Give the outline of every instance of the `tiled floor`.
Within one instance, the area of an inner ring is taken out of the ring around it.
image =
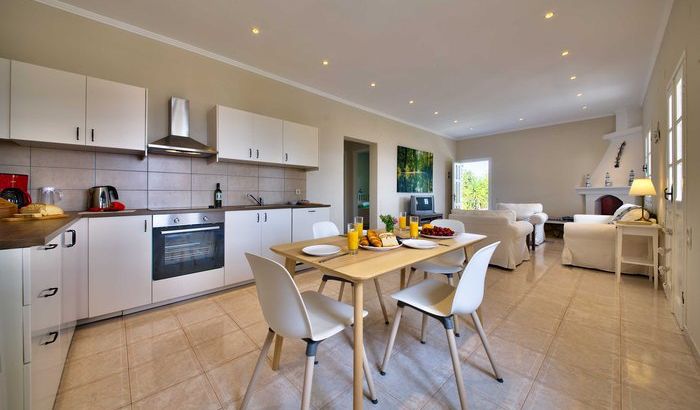
[[[471,323],[462,320],[458,345],[470,407],[481,409],[519,408],[534,409],[614,408],[655,409],[697,408],[700,398],[700,368],[669,312],[668,301],[643,277],[624,277],[621,286],[616,286],[613,274],[561,266],[560,262],[561,242],[550,242],[537,248],[534,258],[512,271],[490,268],[482,318],[505,381],[502,385],[494,381],[489,364]],[[117,319],[113,319],[77,329],[55,406],[59,409],[166,409],[182,408],[201,409],[238,408],[267,330],[252,286]],[[428,344],[418,343],[420,315],[407,309],[387,376],[374,375],[379,397],[378,406],[366,401],[365,409],[421,408],[426,409],[458,408],[458,398],[444,331],[436,321],[429,322]],[[313,408],[352,408],[350,330],[320,344],[312,398]],[[286,340],[279,373],[265,366],[250,408],[299,408],[304,362],[304,343]],[[367,292],[366,308],[370,311],[365,328],[367,353],[371,364],[379,365],[390,327],[384,325],[375,292]],[[398,273],[381,278],[392,315],[395,308],[388,295],[398,288]],[[320,274],[313,272],[296,277],[301,290],[317,288]],[[337,293],[337,286],[329,283],[326,294]]]

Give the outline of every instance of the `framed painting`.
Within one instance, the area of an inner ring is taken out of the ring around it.
[[[397,192],[402,193],[429,193],[433,192],[433,153],[400,146],[397,146]]]

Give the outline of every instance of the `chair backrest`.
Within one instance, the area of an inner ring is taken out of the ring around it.
[[[265,319],[272,330],[281,336],[300,339],[311,338],[311,326],[307,310],[297,287],[288,271],[280,264],[272,260],[246,252],[246,257],[251,267],[255,280],[258,297]]]
[[[329,221],[323,221],[314,223],[312,227],[313,231],[313,235],[314,239],[340,235],[340,233],[337,227],[333,222]]]
[[[452,229],[457,234],[465,233],[465,227],[463,222],[455,219],[437,219],[430,222],[434,226],[443,227]],[[452,265],[460,265],[464,264],[466,257],[464,249],[459,249],[440,256],[439,259],[442,263],[446,263]]]
[[[500,241],[497,241],[480,249],[472,256],[464,270],[457,286],[452,303],[452,313],[463,314],[471,314],[479,307],[483,300],[486,273],[492,256]]]

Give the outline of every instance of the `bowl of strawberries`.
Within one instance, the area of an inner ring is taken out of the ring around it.
[[[422,227],[421,231],[421,235],[428,238],[443,239],[454,238],[456,235],[455,231],[447,227],[432,226],[432,225],[427,224]]]

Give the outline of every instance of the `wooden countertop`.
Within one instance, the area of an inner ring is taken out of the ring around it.
[[[80,218],[132,216],[180,213],[203,212],[220,212],[250,210],[281,209],[291,209],[329,207],[331,205],[321,204],[298,205],[282,204],[272,204],[261,206],[228,206],[220,208],[197,208],[157,210],[145,209],[137,209],[130,212],[97,212],[93,213],[77,212],[67,212],[67,218],[34,221],[10,222],[0,221],[0,250],[44,245],[66,228]]]

